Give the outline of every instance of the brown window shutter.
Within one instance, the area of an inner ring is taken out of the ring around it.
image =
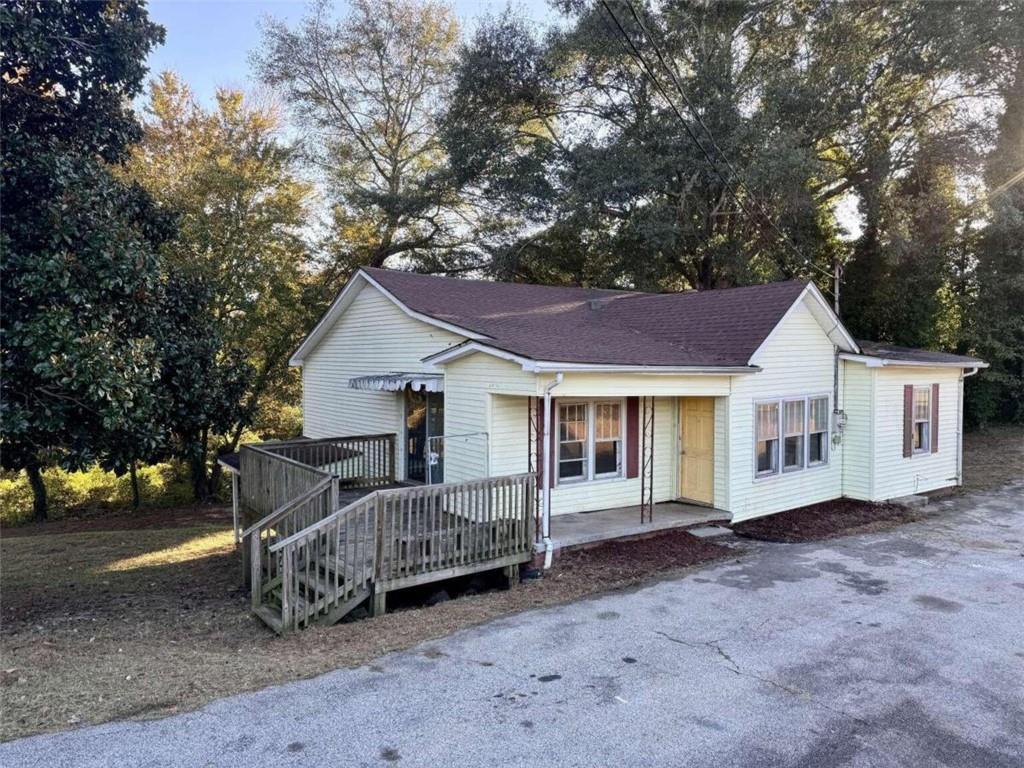
[[[931,391],[931,414],[930,437],[930,452],[934,453],[938,452],[939,427],[939,383],[933,383]]]
[[[903,457],[911,457],[913,452],[913,404],[914,390],[913,385],[904,385],[904,392],[903,434]]]
[[[639,476],[639,398],[635,396],[626,397],[626,478],[635,478]]]

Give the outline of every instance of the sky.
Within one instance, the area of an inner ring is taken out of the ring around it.
[[[257,84],[251,80],[249,53],[260,44],[259,20],[267,16],[273,16],[294,24],[303,18],[307,3],[302,0],[149,0],[150,19],[166,28],[166,43],[154,51],[149,58],[150,76],[169,69],[180,75],[203,103],[211,104],[217,87],[252,89]],[[477,20],[489,14],[499,14],[509,5],[508,0],[455,0],[451,4],[465,29],[472,30]],[[511,5],[528,18],[541,23],[552,16],[545,0],[518,0]],[[347,3],[343,0],[337,0],[338,14],[343,14]]]

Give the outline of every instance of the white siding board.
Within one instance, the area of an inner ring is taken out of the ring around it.
[[[842,490],[845,497],[870,501],[873,497],[873,478],[874,404],[875,369],[850,361],[842,361],[840,366],[841,384],[840,396],[842,409],[846,412],[847,424],[843,434],[842,471]]]
[[[420,359],[462,341],[461,337],[409,317],[371,285],[365,285],[357,294],[350,305],[303,362],[303,433],[311,438],[401,432],[403,413],[403,400],[400,393],[353,390],[348,387],[349,378],[396,371],[421,372],[428,370]],[[399,445],[398,454],[400,469],[404,463],[404,453]]]
[[[528,395],[535,391],[534,375],[524,372],[519,365],[478,352],[445,364],[445,439],[445,478],[448,483],[498,475],[526,471],[527,419],[527,398],[493,394],[496,390],[503,393],[518,391]],[[516,442],[524,453],[521,465],[511,458]],[[521,430],[515,425],[516,411],[521,410]]]
[[[715,412],[714,479],[713,504],[717,509],[727,510],[729,506],[729,397],[716,397],[714,404]]]
[[[957,484],[958,423],[960,369],[901,367],[876,368],[875,380],[874,411],[875,450],[874,461],[874,500],[883,500],[947,487]],[[920,454],[907,458],[903,457],[903,385],[928,386],[939,383],[939,440],[937,453]]]
[[[736,522],[835,498],[841,495],[842,469],[842,447],[831,446],[829,465],[761,479],[754,479],[754,405],[756,401],[780,397],[828,394],[831,400],[833,385],[833,345],[803,301],[787,317],[761,351],[758,362],[763,371],[755,375],[734,377],[729,410],[729,488],[728,509]]]
[[[557,397],[615,397],[628,395],[635,396],[714,396],[727,395],[730,390],[730,377],[722,375],[701,375],[609,373],[594,373],[566,372],[562,383],[553,391]],[[544,386],[555,378],[553,374],[543,374],[537,377],[538,392],[542,394]],[[755,377],[759,374],[748,374],[746,376]]]

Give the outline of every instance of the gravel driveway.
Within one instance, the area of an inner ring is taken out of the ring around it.
[[[738,558],[630,593],[621,593],[500,620],[362,667],[220,701],[193,713],[156,721],[116,723],[0,745],[0,763],[7,767],[52,766],[410,766],[544,765],[549,766],[1015,766],[1024,761],[1024,485],[933,503],[938,516],[888,532],[796,545],[736,542]]]

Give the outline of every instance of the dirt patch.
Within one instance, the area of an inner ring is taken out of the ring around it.
[[[215,698],[317,675],[336,668],[365,665],[376,658],[500,616],[669,577],[702,562],[734,555],[733,551],[677,530],[635,542],[608,544],[561,556],[546,577],[510,589],[457,598],[432,607],[405,609],[377,618],[306,630],[283,638],[275,636],[248,612],[248,595],[241,587],[241,563],[233,547],[229,526],[181,525],[176,527],[63,533],[40,532],[3,540],[0,574],[4,587],[1,636],[3,676],[0,680],[0,739],[7,740],[41,732],[130,717],[157,717],[195,708]]]
[[[882,530],[924,518],[928,513],[923,509],[911,509],[893,504],[864,502],[847,499],[839,499],[808,506],[736,524],[732,528],[737,535],[764,541],[791,543],[820,540],[850,534]]]
[[[964,490],[991,490],[1013,482],[1017,482],[1024,478],[1024,425],[996,425],[984,429],[966,433],[964,437],[963,472]]]

